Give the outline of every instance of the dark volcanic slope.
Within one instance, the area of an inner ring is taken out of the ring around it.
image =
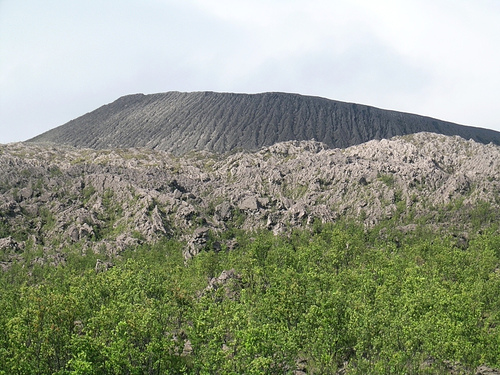
[[[314,139],[325,143],[329,146],[342,148],[372,140],[426,131],[448,135],[456,135],[481,142],[500,144],[500,133],[491,130],[469,127],[411,114],[385,110],[363,105],[340,102],[322,98],[283,93],[243,94],[204,92],[189,93],[169,92],[158,94],[147,95],[139,94],[126,96],[34,138],[30,142],[50,142],[97,149],[110,148],[144,147],[169,151],[179,154],[195,150],[210,150],[218,152],[226,152],[238,148],[253,150],[282,141]]]

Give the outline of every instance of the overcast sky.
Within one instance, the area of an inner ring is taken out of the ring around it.
[[[272,91],[292,92],[420,114],[463,124],[500,130],[500,0],[152,0],[0,0],[0,143],[26,140],[128,94],[174,91],[214,91],[252,93]]]

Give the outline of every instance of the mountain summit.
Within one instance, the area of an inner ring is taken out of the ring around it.
[[[412,114],[380,109],[364,105],[342,102],[316,97],[285,93],[239,94],[231,93],[199,92],[190,93],[168,92],[148,95],[140,94],[124,96],[113,102],[29,140],[29,142],[48,142],[96,149],[142,147],[168,151],[178,154],[199,150],[207,150],[222,153],[237,149],[254,150],[280,142],[294,140],[317,140],[333,148],[343,148],[373,140],[426,131],[447,135],[456,135],[483,143],[494,143],[500,146],[500,133],[492,130],[470,127]]]

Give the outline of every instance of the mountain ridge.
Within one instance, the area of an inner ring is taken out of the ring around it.
[[[387,139],[394,136],[412,134],[424,131],[447,135],[456,135],[483,143],[492,143],[500,145],[500,133],[489,129],[470,127],[419,115],[382,109],[361,104],[342,102],[319,97],[277,92],[250,94],[220,93],[208,91],[186,93],[173,91],[164,93],[127,95],[27,141],[30,142],[45,142],[97,149],[142,147],[167,151],[177,154],[203,150],[223,153],[239,149],[254,151],[281,142],[296,140],[316,140],[324,143],[331,148],[343,148],[363,143],[375,139]]]
[[[325,102],[312,98],[300,108],[303,97],[277,94],[258,97],[259,106],[248,105],[248,97],[230,96],[206,93],[197,95],[173,93],[184,105],[165,106],[164,94],[126,96],[75,121],[66,135],[69,143],[79,131],[87,147],[52,143],[25,142],[0,145],[0,348],[0,373],[62,373],[199,372],[324,374],[409,373],[458,373],[499,374],[500,306],[500,146],[426,131],[370,141],[344,148],[331,148],[323,141],[337,129],[323,126],[333,113],[350,125],[337,132],[350,135],[346,142],[375,134],[385,128],[387,136],[402,129],[417,130],[420,120],[437,130],[473,130],[414,116],[416,122],[395,126],[408,116],[354,105]],[[203,125],[217,131],[219,120],[230,133],[220,152],[208,148]],[[175,122],[179,128],[163,143],[165,132],[161,119],[189,119],[190,123]],[[310,137],[313,130],[324,137],[318,141],[296,139],[272,143],[281,136]],[[254,150],[245,149],[262,140],[273,144]],[[239,141],[242,147],[238,150],[226,147]],[[309,126],[299,126],[303,118],[310,118]],[[381,126],[371,128],[362,119]],[[268,126],[251,127],[269,120]]]

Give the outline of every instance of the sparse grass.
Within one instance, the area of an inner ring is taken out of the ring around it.
[[[389,187],[393,187],[394,185],[394,176],[391,174],[386,174],[378,173],[377,175],[377,179],[382,182],[387,186]]]

